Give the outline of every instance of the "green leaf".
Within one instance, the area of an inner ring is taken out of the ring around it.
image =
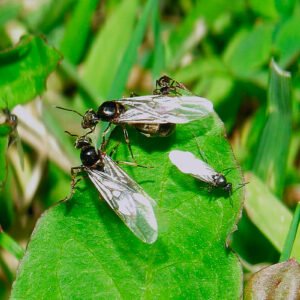
[[[292,221],[292,215],[288,209],[275,197],[261,180],[252,174],[247,176],[250,183],[246,185],[246,195],[245,208],[248,215],[251,220],[257,227],[275,247],[280,252],[282,252],[285,240],[289,230],[290,225]],[[293,248],[292,257],[295,257],[299,262],[300,258],[300,232],[298,232]]]
[[[292,63],[294,59],[298,57],[300,53],[300,46],[298,41],[300,40],[300,34],[299,30],[300,23],[299,16],[295,16],[285,22],[280,26],[275,38],[275,45],[280,55],[280,59],[279,64],[284,67],[285,67]]]
[[[56,26],[63,21],[65,13],[72,7],[77,0],[61,0],[59,1],[51,0],[38,6],[38,9],[26,15],[25,21],[29,27],[35,31],[46,33],[49,33]]]
[[[20,12],[21,6],[19,3],[7,3],[3,4],[0,4],[0,27],[2,27],[10,20],[17,17],[18,13]]]
[[[11,108],[18,104],[26,103],[44,91],[46,87],[45,82],[48,76],[56,67],[60,57],[56,50],[49,46],[42,38],[33,36],[26,36],[21,39],[18,45],[13,48],[0,52],[0,108]]]
[[[2,136],[0,136],[0,174],[0,189],[4,187],[1,185],[3,185],[6,179],[7,173],[6,157],[6,153],[8,145],[8,137]]]
[[[275,0],[275,5],[278,12],[278,13],[284,17],[286,17],[290,16],[293,12],[296,2],[296,0]]]
[[[89,297],[117,299],[236,299],[241,295],[242,281],[242,271],[237,258],[231,251],[225,248],[225,244],[241,213],[242,199],[242,189],[235,191],[231,197],[220,191],[209,192],[206,185],[189,176],[181,173],[169,162],[168,154],[173,148],[190,151],[200,158],[199,148],[210,164],[217,170],[221,171],[227,168],[233,168],[227,177],[235,189],[242,180],[228,142],[224,137],[223,125],[215,115],[206,119],[177,127],[176,133],[168,138],[146,138],[134,129],[128,131],[135,156],[139,163],[155,167],[152,169],[124,167],[130,176],[136,180],[152,198],[157,201],[156,212],[159,228],[159,238],[153,245],[144,244],[135,237],[103,200],[99,200],[97,191],[88,179],[81,182],[71,200],[60,204],[48,211],[39,221],[32,236],[14,284],[11,299],[25,298],[30,299],[59,299],[64,297],[82,299]],[[122,143],[117,152],[116,160],[127,161],[131,158],[126,145]],[[120,128],[114,131],[110,147],[115,146],[112,141],[125,139]]]
[[[100,0],[90,0],[88,1],[78,1],[75,8],[73,13],[68,23],[67,23],[63,39],[62,39],[60,48],[65,57],[73,64],[77,64],[85,51],[85,47],[91,25],[91,18],[94,11],[99,1]]]
[[[255,13],[263,16],[268,18],[277,19],[278,17],[278,13],[275,6],[275,1],[273,0],[263,0],[265,1],[257,0],[249,0],[249,4],[251,8]]]
[[[157,0],[148,0],[145,6],[141,16],[133,33],[132,37],[124,54],[121,62],[118,68],[114,79],[111,86],[108,96],[109,99],[121,97],[126,85],[129,75],[131,69],[137,58],[138,53],[138,48],[142,42],[145,34],[147,22],[150,14],[155,8],[158,4]]]
[[[106,23],[95,38],[90,51],[87,56],[84,66],[82,78],[96,91],[100,99],[104,99],[108,97],[109,90],[114,82],[117,70],[123,58],[124,53],[131,36],[136,15],[138,4],[138,0],[125,0],[120,3],[106,21]],[[100,105],[99,100],[95,104]]]
[[[267,184],[278,196],[282,195],[285,182],[285,173],[288,155],[292,125],[291,121],[291,108],[290,73],[284,71],[279,68],[273,60],[271,63],[269,90],[268,95],[267,120],[266,121],[265,126],[261,134],[253,166],[253,170],[260,178],[264,180]]]
[[[18,259],[20,259],[23,257],[24,251],[22,247],[7,234],[2,230],[2,229],[0,225],[0,247],[5,249],[6,250],[11,254]]]
[[[260,69],[260,67],[267,63],[269,61],[271,50],[272,44],[272,40],[273,26],[267,24],[263,24],[253,28],[251,31],[247,31],[243,30],[237,32],[228,45],[226,49],[223,57],[225,62],[228,66],[232,73],[236,76],[242,78],[246,78]]]

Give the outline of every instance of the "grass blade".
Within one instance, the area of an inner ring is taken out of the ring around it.
[[[276,195],[280,197],[282,194],[284,186],[285,175],[291,132],[291,106],[290,83],[290,74],[280,69],[276,63],[272,59],[271,66],[271,71],[268,98],[267,118],[265,126],[262,132],[254,162],[253,170],[261,179],[265,181],[272,191],[274,191]]]
[[[6,250],[16,258],[19,260],[23,257],[24,251],[24,249],[14,240],[7,234],[2,230],[1,225],[0,227],[0,246]]]
[[[139,46],[142,42],[145,32],[148,18],[151,12],[158,5],[157,0],[148,0],[142,14],[140,19],[136,27],[131,40],[126,50],[116,73],[115,79],[114,79],[109,92],[108,98],[114,98],[121,97],[123,92],[131,69],[137,57],[137,51]]]
[[[294,213],[293,219],[291,223],[289,231],[284,245],[283,250],[281,254],[280,261],[281,262],[288,260],[290,258],[293,246],[296,236],[300,219],[300,204],[299,202]]]
[[[160,75],[162,70],[163,70],[165,62],[165,51],[163,43],[161,39],[161,28],[159,14],[159,6],[157,5],[153,12],[152,24],[154,39],[154,53],[152,69],[152,77],[153,79],[157,79]]]
[[[248,174],[248,180],[250,183],[246,185],[246,194],[245,209],[250,219],[263,234],[274,246],[279,252],[283,251],[285,241],[292,219],[292,215],[288,209],[275,197],[260,179],[252,174]],[[295,240],[293,247],[292,254],[296,259],[300,260],[300,231]]]
[[[138,6],[138,0],[125,0],[120,3],[108,18],[104,26],[95,38],[92,46],[90,52],[89,52],[85,61],[82,77],[95,91],[98,95],[97,106],[100,104],[99,99],[106,99],[110,88],[114,82],[118,68],[123,58],[123,55],[132,34],[134,23],[136,19],[136,14]]]
[[[73,64],[77,64],[82,56],[85,50],[84,48],[86,44],[90,28],[92,15],[97,6],[99,0],[91,0],[89,1],[78,1],[71,17],[66,27],[65,31],[64,36],[61,42],[61,50],[65,57]],[[77,33],[80,32],[80,34]]]

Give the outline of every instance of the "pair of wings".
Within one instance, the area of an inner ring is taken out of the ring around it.
[[[168,123],[181,124],[190,122],[205,117],[214,110],[211,101],[201,97],[195,96],[174,96],[148,95],[149,96],[144,96],[125,98],[115,101],[125,106],[125,110],[117,119],[118,123],[144,123],[151,124]]]
[[[85,169],[89,177],[103,198],[134,234],[141,240],[146,243],[150,244],[156,241],[158,233],[158,228],[156,219],[153,208],[155,204],[154,200],[150,198],[141,187],[126,174],[109,156],[102,154],[104,166],[104,172],[93,169],[85,168]]]
[[[217,175],[218,173],[213,168],[203,161],[195,157],[191,152],[185,151],[176,150],[172,150],[169,154],[169,158],[174,165],[184,174],[188,174],[200,180],[213,185],[214,181],[213,176]]]

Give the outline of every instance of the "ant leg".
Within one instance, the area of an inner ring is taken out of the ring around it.
[[[66,131],[63,131],[71,136],[76,137],[80,137],[76,134],[73,134],[68,131],[64,130]]]
[[[126,143],[130,152],[132,158],[134,162],[136,162],[135,158],[134,158],[130,142],[127,129],[126,129],[125,125],[123,126],[122,127],[123,131],[125,140]]]
[[[71,180],[70,187],[71,185],[70,193],[67,197],[62,200],[62,202],[64,202],[70,200],[73,196],[75,192],[75,188],[78,183],[81,179],[82,178],[76,179],[78,173],[82,171],[83,167],[81,166],[77,166],[79,167],[72,167],[71,170]]]
[[[85,137],[90,134],[94,132],[96,127],[95,125],[94,127],[90,128],[90,131],[89,131],[85,134],[82,136]]]
[[[132,166],[136,167],[147,168],[154,168],[151,166],[146,166],[138,164],[135,162],[131,162],[119,161],[115,161],[115,163],[120,164]]]
[[[114,153],[115,153],[121,142],[119,141],[113,148],[109,154],[110,157],[112,157]]]
[[[105,152],[104,151],[107,145],[108,141],[107,139],[106,141],[106,136],[110,128],[112,123],[109,123],[107,127],[102,134],[102,142],[100,148],[101,152]]]

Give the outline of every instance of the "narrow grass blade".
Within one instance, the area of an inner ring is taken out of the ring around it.
[[[0,246],[6,250],[16,258],[19,260],[23,257],[24,251],[24,249],[14,240],[7,234],[2,230],[1,225],[0,227]]]
[[[285,261],[289,259],[291,255],[291,253],[296,236],[300,219],[300,204],[299,202],[294,213],[293,219],[291,223],[287,237],[284,245],[283,250],[281,254],[280,261],[281,262]]]
[[[138,48],[142,42],[144,36],[149,15],[154,9],[158,4],[156,0],[148,0],[141,16],[140,20],[139,20],[132,37],[122,59],[117,72],[114,80],[111,86],[110,91],[107,98],[114,98],[121,97],[126,85],[128,79],[129,73],[137,57],[137,52]]]
[[[75,7],[72,15],[69,21],[66,26],[65,32],[62,40],[60,48],[65,57],[73,64],[77,64],[85,51],[85,47],[91,25],[91,17],[99,2],[99,0],[91,0],[87,1],[78,1]]]
[[[93,103],[97,103],[98,99],[97,93],[93,86],[83,78],[79,76],[75,66],[67,60],[65,60],[67,59],[63,60],[59,67],[70,79],[74,81],[81,90],[83,94],[87,97],[86,101],[92,106]]]
[[[156,5],[155,9],[153,11],[152,25],[154,38],[154,53],[153,57],[152,74],[153,79],[157,79],[160,75],[162,70],[163,70],[165,62],[165,54],[164,47],[163,43],[161,39],[161,29],[159,13],[159,5]]]
[[[254,161],[253,170],[261,179],[265,181],[272,191],[274,191],[277,196],[281,197],[284,188],[285,174],[286,167],[291,134],[291,106],[290,83],[290,74],[280,69],[272,59],[271,66],[271,70],[268,97],[267,119],[264,129],[263,129]]]
[[[109,90],[114,83],[114,81],[118,67],[122,61],[125,50],[132,34],[138,6],[138,0],[125,0],[116,6],[115,10],[108,17],[104,25],[95,38],[90,50],[84,63],[82,78],[86,82],[95,90],[99,98],[95,103],[97,106],[102,103],[99,100],[107,98]]]
[[[250,183],[246,185],[246,194],[245,209],[249,218],[255,225],[274,246],[279,252],[283,251],[285,240],[289,230],[290,225],[292,221],[292,215],[288,209],[277,199],[260,179],[252,174],[248,174],[247,179]],[[293,247],[292,256],[299,260],[300,260],[300,232],[298,232]]]
[[[197,3],[185,18],[178,28],[171,34],[168,45],[167,49],[166,64],[167,68],[174,69],[179,65],[183,56],[199,42],[206,32],[206,26],[203,19],[202,6],[203,3],[198,1]]]

